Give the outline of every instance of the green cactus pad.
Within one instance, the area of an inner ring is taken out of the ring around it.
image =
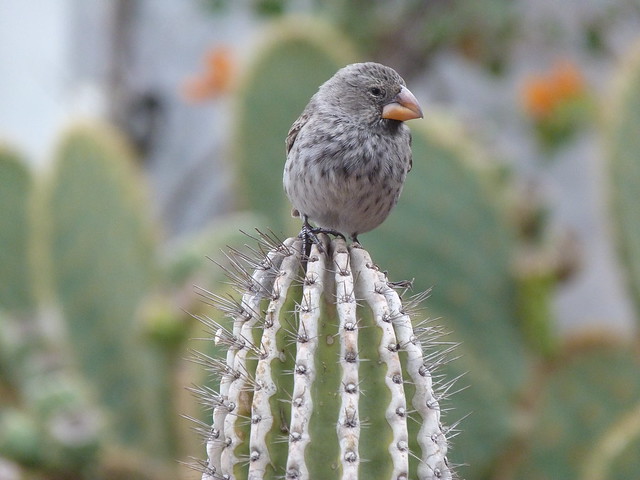
[[[21,157],[5,147],[0,146],[0,295],[0,306],[5,309],[12,310],[28,310],[34,306],[33,284],[30,272],[31,264],[30,220],[29,207],[33,184],[31,174]]]
[[[0,457],[11,459],[27,466],[38,466],[42,464],[44,454],[40,437],[41,433],[37,420],[24,412],[13,408],[4,408],[0,413]]]
[[[210,318],[203,319],[218,344],[228,347],[226,361],[201,362],[222,377],[218,391],[207,387],[194,389],[203,403],[213,409],[213,426],[206,430],[208,461],[200,466],[204,479],[229,478],[273,479],[277,478],[368,479],[374,480],[412,478],[423,480],[450,479],[455,477],[447,461],[447,431],[441,424],[440,396],[434,390],[431,365],[441,363],[443,354],[424,355],[432,347],[433,329],[414,328],[398,294],[364,249],[346,246],[343,240],[330,241],[322,235],[321,245],[313,245],[308,260],[302,261],[301,240],[293,237],[280,244],[270,239],[272,248],[265,257],[249,259],[239,255],[230,277],[244,293],[241,301],[233,302],[212,295],[211,299],[235,322],[229,330]],[[256,270],[242,267],[244,263]]]
[[[88,472],[94,468],[93,462],[98,458],[96,444],[86,445],[84,443],[74,444],[72,437],[69,442],[62,442],[54,429],[60,426],[57,418],[50,418],[50,424],[46,423],[31,412],[27,412],[13,408],[7,408],[0,411],[0,458],[9,459],[24,467],[45,473],[41,476],[28,478],[83,478],[78,476],[78,472]],[[72,427],[70,422],[66,427]]]
[[[262,47],[249,67],[237,94],[237,120],[234,132],[234,162],[237,166],[237,175],[243,205],[265,215],[268,227],[278,234],[283,236],[299,227],[294,221],[285,221],[290,218],[290,207],[282,187],[282,174],[286,157],[285,140],[289,129],[320,85],[355,57],[348,41],[344,40],[339,33],[324,25],[301,18],[290,18],[273,26],[262,37]]]
[[[560,361],[546,379],[537,408],[538,416],[532,432],[527,439],[531,450],[518,467],[514,478],[525,480],[564,479],[593,480],[607,478],[636,478],[640,468],[640,459],[637,448],[640,443],[640,380],[638,376],[640,369],[640,357],[629,345],[600,342],[576,347]]]
[[[640,41],[634,49],[618,75],[616,88],[613,97],[608,103],[607,153],[609,164],[610,184],[609,189],[610,205],[617,235],[618,247],[624,259],[624,265],[637,309],[640,309],[640,209],[638,209],[638,193],[640,189],[640,118]]]
[[[46,192],[41,214],[48,227],[53,289],[59,300],[67,323],[66,327],[75,361],[88,380],[94,384],[101,401],[110,411],[110,424],[119,442],[158,449],[163,433],[154,431],[152,425],[161,425],[153,416],[157,413],[150,383],[155,376],[153,366],[137,331],[135,316],[139,303],[151,286],[153,243],[140,192],[140,184],[132,167],[133,157],[119,136],[107,127],[96,125],[72,128],[63,138],[55,158],[54,171]]]
[[[65,345],[55,341],[51,332],[56,319],[49,317],[26,317],[21,315],[19,319],[0,313],[0,366],[7,369],[6,384],[11,386],[12,394],[6,396],[0,405],[0,456],[8,457],[22,465],[53,473],[71,472],[86,468],[92,463],[96,462],[101,430],[100,412],[91,404],[86,386],[74,370],[68,364]],[[10,404],[17,399],[20,406],[19,410]]]
[[[432,288],[425,316],[442,317],[442,323],[452,334],[448,340],[462,343],[457,353],[462,356],[449,371],[445,368],[451,378],[467,371],[468,388],[450,400],[459,412],[478,412],[469,416],[462,425],[465,435],[457,439],[453,460],[482,469],[500,450],[509,436],[511,400],[526,379],[527,361],[522,337],[517,328],[516,283],[512,274],[512,261],[516,250],[515,227],[510,224],[504,205],[504,184],[500,174],[469,141],[465,141],[459,126],[431,112],[428,120],[411,122],[413,137],[413,169],[408,175],[403,193],[396,208],[377,230],[359,237],[381,265],[392,265],[392,279],[415,279],[415,287],[418,291]]]

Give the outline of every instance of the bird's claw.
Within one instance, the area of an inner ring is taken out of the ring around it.
[[[303,241],[303,250],[305,258],[308,259],[310,254],[311,247],[314,243],[318,246],[318,250],[322,253],[327,253],[322,243],[318,237],[318,234],[330,234],[340,238],[346,240],[345,236],[340,232],[331,229],[327,229],[320,227],[313,227],[309,224],[306,215],[303,221],[303,225],[300,234],[298,235]]]
[[[308,224],[304,224],[299,235],[303,242],[303,255],[305,259],[309,259],[311,247],[314,244],[318,245],[318,249],[322,252],[324,252],[324,248],[321,242],[313,228],[311,228]]]

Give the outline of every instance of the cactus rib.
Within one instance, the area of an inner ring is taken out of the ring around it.
[[[286,470],[289,475],[294,472],[302,478],[308,478],[309,473],[305,458],[305,451],[310,442],[308,423],[313,411],[312,387],[316,377],[316,370],[315,353],[318,347],[318,331],[321,306],[320,302],[323,291],[323,284],[322,280],[325,269],[325,256],[320,254],[317,245],[313,245],[307,265],[307,271],[305,276],[302,300],[298,306],[299,314],[299,322],[297,336],[297,351],[295,363],[294,383],[291,410],[291,419],[289,439],[289,452]]]
[[[387,370],[384,381],[391,394],[390,401],[386,408],[385,417],[392,429],[394,439],[390,442],[389,450],[393,464],[393,473],[392,478],[408,478],[409,465],[408,444],[408,435],[406,415],[406,400],[403,385],[402,369],[398,352],[400,348],[392,322],[393,316],[386,299],[382,292],[388,288],[384,276],[381,280],[377,274],[377,270],[368,254],[363,249],[352,249],[353,268],[359,273],[358,296],[364,299],[372,309],[376,325],[382,330],[382,338],[378,347],[380,361],[384,363]]]
[[[283,261],[282,251],[274,250],[268,254],[263,268],[258,268],[252,276],[247,275],[248,287],[241,303],[242,312],[235,318],[233,328],[233,337],[237,342],[237,348],[230,348],[227,354],[227,365],[231,366],[232,374],[227,376],[221,381],[220,392],[223,402],[214,409],[214,426],[218,437],[211,442],[214,456],[209,459],[220,459],[220,463],[216,462],[211,466],[213,471],[233,471],[233,466],[239,461],[234,453],[243,440],[238,436],[235,426],[241,406],[238,400],[242,392],[247,388],[245,375],[247,354],[252,344],[252,331],[260,322],[260,303],[271,291],[274,298],[267,312],[268,317],[265,321],[265,326],[272,326],[264,330],[277,332],[279,325],[271,319],[278,317],[272,313],[277,307],[273,303],[281,299],[283,303],[285,296],[276,295],[275,292],[285,290],[292,279],[276,275],[277,269]],[[262,342],[268,356],[273,351],[268,348],[268,336],[264,335]],[[261,390],[273,391],[263,379],[257,379],[261,384]],[[262,418],[265,426],[269,423],[270,416],[265,414]],[[285,247],[292,246],[293,239],[285,243]],[[264,460],[268,460],[268,452],[264,449]],[[296,260],[289,254],[289,261]],[[262,354],[263,366],[265,358]],[[287,271],[293,270],[290,266]],[[241,273],[243,268],[239,267]],[[230,415],[233,410],[237,410]]]
[[[272,362],[278,358],[277,337],[282,326],[279,314],[285,303],[287,291],[291,284],[296,271],[299,265],[299,259],[292,253],[300,248],[300,240],[288,239],[284,245],[291,248],[289,256],[284,259],[273,283],[271,300],[267,309],[261,343],[262,352],[256,370],[256,387],[251,408],[251,422],[252,426],[250,439],[251,443],[249,471],[249,479],[263,479],[267,466],[271,463],[266,438],[273,425],[273,417],[269,400],[276,392],[278,387],[271,369]],[[252,328],[246,323],[242,328]]]
[[[340,444],[340,459],[343,471],[343,479],[357,478],[360,459],[358,454],[360,434],[359,403],[360,390],[358,344],[358,325],[356,313],[356,301],[354,289],[354,280],[350,265],[350,257],[344,241],[336,240],[334,251],[333,261],[336,266],[335,276],[336,294],[336,306],[340,320],[339,333],[341,337],[340,363],[342,371],[341,388],[340,392],[341,402],[337,431]]]
[[[401,350],[407,351],[406,370],[416,388],[412,401],[413,406],[422,419],[418,440],[422,453],[418,474],[419,478],[452,478],[446,462],[447,444],[440,422],[440,410],[438,400],[435,398],[430,370],[425,363],[421,344],[414,332],[411,322],[396,291],[390,287],[386,275],[377,268],[366,251],[359,249],[352,249],[352,256],[355,267],[360,274],[358,295],[364,297],[373,310],[379,327],[389,330],[387,342],[382,341],[380,349],[382,359],[388,353]],[[404,397],[403,383],[399,360],[396,353],[393,372],[385,377],[390,390],[396,390],[394,398],[403,400],[389,406],[387,410],[387,419],[394,428],[396,439],[390,447],[392,457],[397,465],[408,461],[406,449],[407,436],[406,421],[406,404]],[[402,478],[399,473],[392,478]],[[366,276],[361,272],[373,272]]]

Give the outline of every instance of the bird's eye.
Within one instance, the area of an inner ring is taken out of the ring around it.
[[[384,92],[381,88],[377,87],[371,87],[369,90],[370,93],[374,96],[379,97],[383,95],[384,93]]]

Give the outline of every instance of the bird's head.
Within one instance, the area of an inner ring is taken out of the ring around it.
[[[392,68],[376,63],[368,62],[348,65],[340,70],[320,88],[319,94],[334,114],[338,113],[349,117],[351,121],[367,124],[373,124],[383,119],[402,122],[407,120],[424,117],[422,111],[415,96],[410,92],[402,78]]]

